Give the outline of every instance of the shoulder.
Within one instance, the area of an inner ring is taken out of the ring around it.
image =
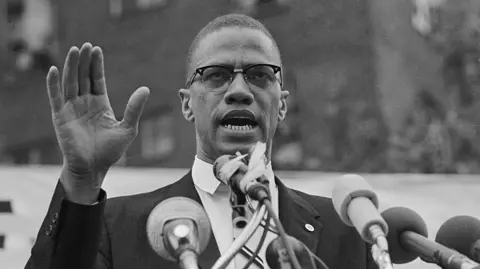
[[[153,208],[159,203],[168,197],[168,195],[171,185],[168,185],[161,188],[148,192],[131,195],[121,196],[106,199],[104,214],[107,222],[128,221],[128,219],[137,219],[142,217],[146,218]]]
[[[371,262],[369,258],[368,247],[366,243],[362,239],[355,228],[347,225],[341,220],[333,205],[333,200],[329,197],[320,196],[308,194],[304,192],[292,189],[290,189],[293,194],[297,195],[313,208],[318,214],[317,220],[322,224],[322,242],[320,242],[321,249],[328,251],[338,250],[338,253],[342,253],[343,257],[345,259],[336,261],[341,264],[345,264],[337,267],[338,268],[351,268],[357,266],[360,264],[367,264],[367,269]],[[348,255],[344,255],[345,253],[349,253]]]
[[[323,196],[313,195],[306,193],[302,191],[290,188],[289,188],[291,191],[306,201],[312,204],[313,205],[319,205],[317,206],[325,205],[329,205],[333,206],[333,203],[331,198]]]
[[[332,199],[328,197],[323,196],[313,195],[294,189],[289,188],[291,192],[291,195],[295,195],[302,199],[303,200],[310,206],[316,210],[321,215],[325,215],[334,217],[338,218],[338,221],[341,221],[336,212],[334,208]]]
[[[297,200],[303,200],[304,202],[302,206],[306,207],[310,207],[310,209],[315,211],[318,215],[318,220],[322,222],[323,228],[329,232],[343,234],[348,234],[353,235],[355,238],[357,234],[355,228],[349,226],[344,223],[339,216],[336,211],[333,204],[333,200],[329,197],[308,194],[304,192],[294,189],[290,189],[292,196],[298,196]]]

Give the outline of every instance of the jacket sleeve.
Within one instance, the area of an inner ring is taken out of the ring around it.
[[[104,221],[104,209],[106,201],[106,193],[102,189],[95,205],[83,205],[70,202],[65,197],[65,193],[60,182],[58,182],[47,212],[36,238],[36,241],[31,251],[31,255],[24,269],[111,269],[110,243],[108,238],[108,234]]]

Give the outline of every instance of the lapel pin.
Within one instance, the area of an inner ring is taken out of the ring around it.
[[[310,232],[313,232],[314,231],[314,227],[310,224],[305,224],[305,229]]]

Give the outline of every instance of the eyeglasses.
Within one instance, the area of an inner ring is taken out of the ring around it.
[[[207,88],[212,89],[216,89],[229,86],[232,82],[236,73],[242,73],[245,80],[249,85],[262,89],[269,89],[272,85],[278,81],[281,87],[283,82],[281,67],[268,64],[257,64],[248,66],[242,69],[237,69],[232,67],[217,65],[206,66],[196,69],[186,86],[188,88],[194,83],[197,75],[199,75],[201,79],[201,83]]]

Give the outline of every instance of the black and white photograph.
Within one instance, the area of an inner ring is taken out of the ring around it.
[[[0,0],[0,269],[480,269],[480,0]]]

